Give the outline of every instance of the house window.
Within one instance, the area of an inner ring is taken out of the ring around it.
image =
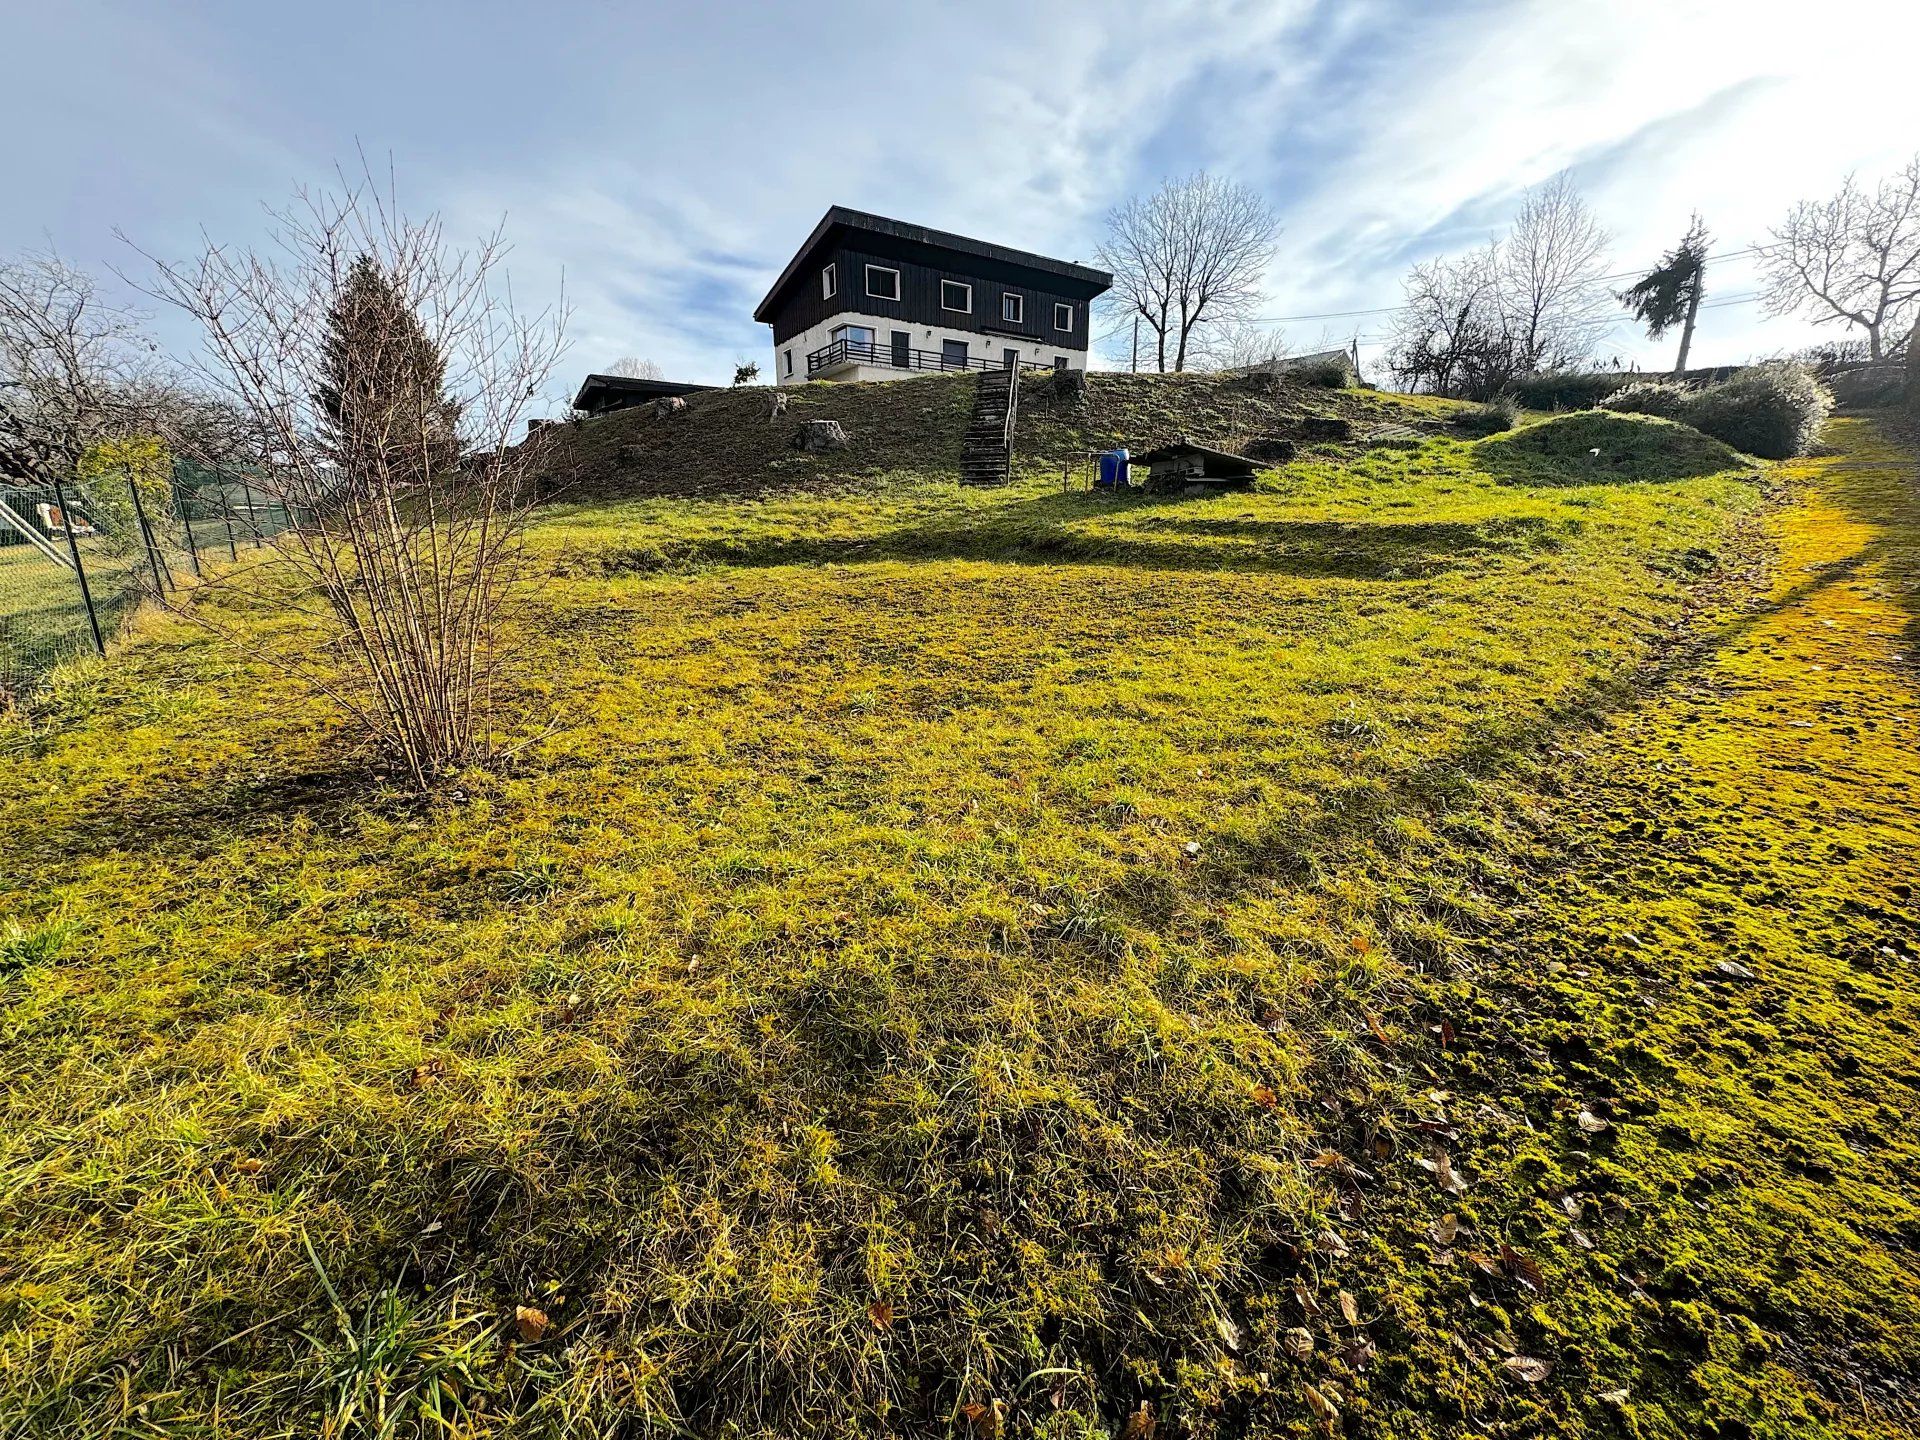
[[[868,264],[865,268],[866,292],[869,297],[896,301],[900,300],[900,274],[898,270]]]
[[[1056,303],[1053,308],[1053,323],[1056,330],[1071,332],[1074,327],[1074,307],[1070,304]]]
[[[784,364],[784,373],[789,376],[793,374],[793,351],[789,348],[783,352]]]
[[[1063,355],[1055,355],[1053,358],[1054,367],[1056,371],[1064,371],[1070,368],[1069,356]]]
[[[972,285],[943,279],[940,283],[940,303],[942,309],[971,314],[972,302]]]
[[[822,269],[822,291],[824,299],[833,299],[837,294],[837,269],[836,264],[830,263]]]
[[[845,342],[847,350],[846,358],[857,360],[874,358],[875,331],[870,327],[844,325],[833,328],[829,337],[836,342]]]
[[[1024,321],[1024,296],[1009,292],[1003,292],[1002,298],[1001,317],[1004,322],[1018,324]]]

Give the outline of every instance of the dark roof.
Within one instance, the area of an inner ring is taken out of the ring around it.
[[[1183,438],[1132,458],[1131,463],[1148,465],[1186,455],[1199,455],[1211,466],[1252,474],[1258,470],[1257,463],[1242,456],[1196,443]]]
[[[787,264],[754,313],[756,321],[770,321],[775,300],[799,274],[808,256],[838,231],[864,231],[1006,264],[1025,267],[1095,287],[1096,295],[1111,287],[1113,276],[1103,270],[908,223],[836,205],[831,207]]]
[[[590,374],[583,383],[573,402],[573,409],[588,410],[605,406],[611,402],[634,404],[657,398],[685,395],[717,388],[711,385],[599,374]]]

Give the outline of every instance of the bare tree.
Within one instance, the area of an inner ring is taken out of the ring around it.
[[[1210,327],[1196,347],[1198,354],[1190,357],[1206,368],[1224,371],[1246,369],[1275,362],[1287,353],[1285,331],[1277,327],[1245,319],[1229,319]]]
[[[1795,205],[1761,253],[1766,280],[1765,306],[1774,315],[1802,314],[1819,324],[1840,323],[1865,332],[1871,359],[1882,359],[1909,326],[1912,308],[1920,302],[1920,156],[1918,152],[1903,169],[1868,191],[1849,173],[1838,192],[1826,202],[1803,201]]]
[[[1397,314],[1388,365],[1401,383],[1447,395],[1484,399],[1529,372],[1569,368],[1587,361],[1608,325],[1609,295],[1601,283],[1608,238],[1564,173],[1525,194],[1510,232],[1466,254],[1418,263],[1402,283],[1406,302]]]
[[[1403,281],[1404,302],[1395,319],[1395,337],[1387,355],[1387,365],[1400,384],[1442,395],[1485,398],[1522,372],[1520,357],[1506,329],[1506,316],[1498,296],[1498,244],[1491,243],[1463,255],[1417,263]]]
[[[1153,332],[1157,369],[1168,369],[1183,370],[1204,346],[1206,329],[1245,317],[1257,304],[1279,232],[1278,220],[1259,195],[1237,182],[1203,173],[1165,182],[1150,196],[1133,198],[1108,214],[1108,235],[1097,253],[1100,263],[1116,275],[1108,310],[1114,320],[1129,323],[1136,314]]]
[[[1526,371],[1562,369],[1586,360],[1611,322],[1609,295],[1601,284],[1609,239],[1565,171],[1526,193],[1511,229],[1498,245],[1492,262],[1495,292],[1502,308],[1503,326],[1516,347],[1519,365]]]
[[[648,380],[664,380],[664,372],[658,364],[650,360],[638,357],[628,357],[616,361],[600,373],[612,376]]]
[[[1679,246],[1664,255],[1661,262],[1618,298],[1645,327],[1649,339],[1657,340],[1677,324],[1682,330],[1674,374],[1682,374],[1686,368],[1699,307],[1704,295],[1704,278],[1711,237],[1697,212]]]
[[[524,524],[532,498],[533,443],[514,447],[522,416],[562,352],[563,310],[518,313],[500,268],[504,247],[497,231],[466,253],[449,247],[436,220],[412,221],[369,179],[334,194],[306,194],[277,217],[276,247],[263,255],[210,248],[189,264],[161,264],[154,292],[201,322],[210,359],[204,369],[267,441],[258,481],[288,506],[296,521],[274,546],[293,583],[253,589],[286,596],[286,614],[302,619],[292,643],[265,653],[338,704],[417,786],[495,748],[497,687],[512,641]],[[188,611],[209,624],[204,605]]]
[[[140,314],[104,299],[93,277],[49,253],[0,262],[0,471],[32,482],[72,481],[86,452],[99,441],[132,427],[138,390],[153,383],[160,369],[155,345],[143,334]]]

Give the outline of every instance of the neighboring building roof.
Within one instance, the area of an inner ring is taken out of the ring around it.
[[[598,374],[589,374],[573,401],[573,408],[594,413],[639,404],[652,399],[685,395],[718,388],[711,385]]]
[[[1245,367],[1252,372],[1280,373],[1306,365],[1324,362],[1340,362],[1352,368],[1352,356],[1345,347],[1316,352],[1273,358]]]
[[[1103,270],[903,222],[837,205],[832,206],[787,264],[754,313],[754,320],[770,323],[776,301],[801,272],[808,256],[839,232],[862,231],[1005,264],[1024,267],[1093,287],[1092,295],[1110,289],[1114,276]]]
[[[1244,457],[1193,442],[1183,438],[1131,458],[1131,464],[1150,466],[1154,464],[1190,455],[1200,456],[1206,463],[1208,468],[1236,473],[1255,474],[1258,468],[1257,463]]]

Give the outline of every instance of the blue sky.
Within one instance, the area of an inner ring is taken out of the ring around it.
[[[1091,259],[1108,206],[1170,174],[1208,167],[1260,189],[1284,222],[1265,315],[1313,317],[1392,306],[1408,263],[1473,244],[1503,225],[1523,188],[1569,166],[1613,238],[1614,269],[1643,267],[1702,210],[1725,252],[1744,250],[1797,198],[1828,194],[1850,168],[1877,175],[1920,148],[1920,95],[1902,72],[1920,50],[1920,5],[1874,0],[1837,6],[1497,0],[1452,4],[1356,0],[1127,4],[1066,1],[666,5],[579,0],[565,7],[341,0],[320,9],[262,4],[0,0],[0,45],[16,60],[0,100],[0,250],[56,247],[73,262],[138,275],[144,264],[113,232],[165,257],[262,238],[264,210],[364,151],[394,165],[405,205],[442,213],[452,233],[478,235],[505,217],[516,293],[545,299],[565,287],[574,309],[567,380],[629,354],[653,358],[677,379],[725,380],[737,356],[767,363],[770,340],[751,308],[826,206],[837,202],[1072,259]],[[1750,256],[1716,264],[1696,355],[1701,363],[1743,360],[1831,333],[1760,316]],[[1363,313],[1282,321],[1300,349],[1357,335],[1370,353],[1391,317]],[[1610,348],[1643,363],[1669,363],[1670,342],[1650,346],[1623,325]],[[176,320],[155,317],[168,345],[191,343]]]

